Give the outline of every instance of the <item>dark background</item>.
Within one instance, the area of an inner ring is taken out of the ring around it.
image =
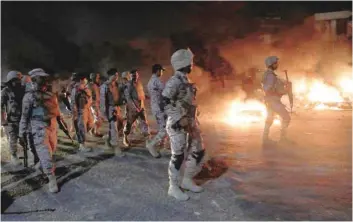
[[[351,10],[352,2],[226,2],[103,2],[1,2],[1,20],[2,24],[1,47],[2,77],[5,71],[16,69],[25,72],[33,68],[42,67],[52,73],[70,72],[80,69],[92,71],[97,70],[99,61],[106,57],[110,58],[118,68],[125,68],[143,66],[140,50],[132,48],[128,42],[136,38],[144,38],[148,39],[159,38],[171,39],[174,48],[190,46],[196,55],[211,53],[203,47],[204,43],[212,41],[218,43],[230,38],[244,38],[247,34],[257,31],[259,19],[267,17],[279,17],[290,26],[302,22],[304,18],[319,12],[326,12],[342,10]],[[217,56],[213,56],[217,63],[228,63]],[[201,67],[207,66],[200,56],[198,63]],[[212,54],[217,55],[217,47],[212,50]]]

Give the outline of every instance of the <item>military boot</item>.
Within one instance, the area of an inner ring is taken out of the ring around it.
[[[276,144],[275,143],[275,141],[271,140],[269,137],[269,133],[270,129],[269,127],[265,127],[263,134],[262,143],[263,141],[263,146],[272,145]]]
[[[171,180],[169,184],[168,195],[173,197],[177,199],[177,200],[184,201],[188,200],[189,198],[189,196],[181,190],[179,186],[175,183],[172,181]]]
[[[21,165],[21,161],[19,159],[16,154],[12,154],[10,158],[11,164],[15,166]]]
[[[126,155],[122,152],[122,151],[120,147],[117,145],[116,146],[112,146],[112,148],[114,151],[115,156],[120,156],[121,157]]]
[[[109,140],[109,136],[108,135],[104,135],[103,138],[103,139],[105,143],[105,145],[103,149],[107,151],[112,151],[112,147]]]
[[[49,175],[48,176],[49,182],[48,186],[49,188],[49,192],[54,193],[58,192],[58,188],[56,178],[56,176],[51,174]]]
[[[155,148],[156,143],[157,145],[157,141],[154,137],[152,140],[147,139],[146,143],[146,147],[150,153],[154,158],[160,158],[161,156],[161,155]]]
[[[91,148],[86,147],[84,144],[80,144],[79,147],[79,151],[84,152],[91,152],[92,151]]]
[[[179,186],[180,184],[180,168],[181,164],[180,162],[180,158],[183,158],[183,155],[178,155],[180,156],[175,156],[175,157],[174,161],[170,161],[168,169],[169,179],[169,184],[168,195],[173,197],[181,201],[185,201],[189,199],[189,196],[181,190]]]
[[[129,136],[125,134],[124,135],[123,140],[123,144],[127,147],[131,146],[130,145],[130,142],[127,137]]]
[[[199,171],[199,166],[197,166],[196,160],[195,158],[191,158],[191,160],[189,160],[186,162],[186,166],[184,172],[184,176],[182,180],[181,187],[186,190],[192,191],[193,192],[198,193],[203,191],[203,188],[200,186],[196,185],[194,181],[193,182],[193,178]]]

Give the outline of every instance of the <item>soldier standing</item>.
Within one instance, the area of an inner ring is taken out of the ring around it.
[[[278,57],[274,56],[269,56],[271,57],[266,58],[265,63],[267,69],[264,74],[262,82],[263,86],[263,89],[265,93],[265,101],[267,109],[267,118],[265,124],[263,135],[263,143],[266,144],[273,142],[269,138],[269,134],[270,128],[273,123],[274,119],[274,114],[277,113],[282,118],[281,129],[281,141],[286,141],[286,133],[291,119],[289,114],[285,106],[281,101],[281,97],[285,94],[287,94],[287,90],[291,82],[287,83],[280,79],[274,72],[274,71],[278,69]]]
[[[168,195],[172,196],[179,200],[185,200],[189,199],[188,195],[181,190],[180,187],[193,192],[202,192],[203,188],[195,184],[193,180],[194,176],[201,171],[204,162],[205,151],[200,130],[196,116],[196,102],[195,98],[196,88],[190,82],[187,76],[192,71],[193,59],[193,53],[189,50],[182,49],[175,52],[170,59],[175,73],[167,82],[162,94],[163,104],[164,110],[168,117],[166,125],[166,129],[170,139],[172,155],[169,164],[168,172],[169,176],[169,186]],[[184,175],[180,182],[180,171],[186,155]]]
[[[91,73],[90,75],[90,79],[91,81],[89,86],[92,93],[93,105],[91,109],[94,117],[95,125],[93,129],[93,134],[98,137],[102,137],[102,135],[100,132],[100,128],[103,122],[103,118],[101,117],[100,110],[100,88],[101,82],[100,77],[100,73]]]
[[[111,68],[108,72],[109,79],[104,83],[102,85],[100,89],[101,91],[100,96],[100,101],[101,113],[108,119],[109,125],[109,129],[108,136],[104,138],[106,141],[106,149],[113,149],[116,155],[123,155],[121,150],[118,144],[118,121],[120,117],[119,96],[120,98],[117,82],[119,74],[115,68]]]
[[[53,92],[48,91],[48,79],[49,75],[46,73],[38,70],[34,72],[31,72],[32,81],[34,82],[32,91],[26,93],[23,99],[22,115],[20,124],[19,135],[22,140],[24,140],[28,131],[29,133],[29,127],[34,132],[33,137],[34,145],[38,153],[41,165],[44,172],[47,176],[49,180],[49,192],[58,192],[58,188],[56,180],[54,154],[56,150],[57,142],[57,119],[60,115],[60,112],[57,98]]]
[[[144,137],[148,137],[150,135],[148,126],[145,115],[145,111],[142,107],[142,103],[139,97],[137,87],[137,83],[139,76],[138,71],[136,70],[132,70],[131,73],[131,79],[127,84],[126,89],[125,87],[124,94],[127,102],[126,106],[127,116],[127,120],[124,129],[124,135],[123,142],[126,147],[130,146],[130,143],[128,139],[128,135],[130,134],[132,125],[133,125],[136,120],[138,119],[140,120],[140,124],[139,124]]]
[[[155,150],[155,146],[159,143],[161,143],[166,137],[167,133],[165,127],[166,127],[166,123],[167,115],[161,110],[160,105],[162,96],[162,92],[164,88],[164,85],[160,78],[163,74],[164,68],[159,64],[155,64],[152,68],[152,76],[147,85],[149,96],[150,96],[152,113],[156,119],[159,129],[157,135],[150,140],[147,140],[146,147],[148,149],[152,156],[156,157],[160,157],[160,154]]]
[[[85,73],[79,73],[77,76],[78,83],[76,86],[76,91],[74,97],[75,108],[77,111],[77,130],[76,128],[77,139],[79,143],[79,150],[83,152],[90,152],[92,148],[87,148],[85,143],[88,132],[93,129],[94,125],[93,117],[90,108],[92,105],[92,96],[91,92],[87,87],[88,82],[87,77]]]
[[[71,82],[69,84],[67,88],[67,96],[69,97],[71,114],[71,123],[70,132],[78,131],[77,130],[77,110],[75,104],[75,99],[76,89],[78,82],[77,77],[77,73],[73,73],[71,78]]]
[[[25,86],[21,85],[21,80],[22,74],[18,71],[10,71],[7,75],[7,79],[6,86],[1,92],[1,123],[5,128],[6,132],[9,137],[8,140],[11,157],[11,163],[14,165],[19,165],[20,161],[17,155],[17,147],[19,127],[20,120],[21,116],[22,106],[22,100],[24,96],[25,92]]]

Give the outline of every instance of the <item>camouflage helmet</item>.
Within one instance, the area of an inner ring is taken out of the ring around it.
[[[44,70],[40,68],[35,68],[37,69],[34,69],[28,72],[28,74],[29,74],[31,78],[38,76],[42,76],[45,77],[50,75],[46,73],[45,72]]]
[[[269,67],[277,62],[278,62],[279,58],[276,56],[270,56],[265,59],[265,63],[266,67]]]
[[[17,78],[19,78],[19,76],[21,73],[21,72],[14,70],[12,71],[10,71],[7,75],[7,82],[9,82],[14,79]]]
[[[90,80],[94,82],[95,81],[97,76],[99,75],[100,77],[100,73],[98,72],[93,72],[95,73],[90,73],[90,77],[89,75]]]
[[[129,71],[124,71],[121,76],[122,78],[129,79],[129,75],[130,75]]]
[[[72,80],[70,81],[75,81],[77,76],[77,73],[75,72],[73,73],[72,74],[72,75],[70,79]]]
[[[191,50],[189,48],[187,49],[182,49],[178,50],[172,54],[171,59],[171,63],[174,70],[176,71],[187,66],[192,65],[194,56]]]

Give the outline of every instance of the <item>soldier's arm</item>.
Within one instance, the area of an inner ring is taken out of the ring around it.
[[[178,79],[175,78],[171,78],[167,83],[162,93],[162,106],[164,106],[160,108],[163,110],[164,108],[165,113],[172,118],[172,122],[176,122],[180,120],[182,118],[182,114],[180,113],[180,109],[179,109],[173,104],[172,103],[173,98],[177,95],[177,91],[180,83],[179,83]]]
[[[106,113],[106,87],[104,83],[103,85],[101,85],[100,89],[100,93],[99,95],[100,99],[99,106],[100,112],[104,114]]]
[[[8,95],[5,88],[1,92],[1,121],[3,125],[6,121],[6,108],[8,100]]]
[[[30,93],[26,93],[23,99],[22,104],[22,111],[20,123],[19,128],[19,135],[20,137],[24,137],[23,135],[28,132],[28,126],[30,121],[30,115],[33,104],[33,98]]]
[[[159,92],[162,92],[163,91],[165,87],[162,81],[159,79],[157,82],[156,87]]]

